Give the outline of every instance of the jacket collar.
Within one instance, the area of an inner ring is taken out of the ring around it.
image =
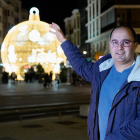
[[[133,69],[129,75],[127,80],[128,82],[135,81],[140,81],[140,55],[137,53],[135,53],[135,57],[136,63]],[[114,63],[114,61],[111,56],[110,54],[110,58],[109,58],[102,62],[99,66],[99,71],[101,72],[108,69],[112,67]]]

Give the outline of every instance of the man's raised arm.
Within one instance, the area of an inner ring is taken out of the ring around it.
[[[91,80],[93,69],[93,64],[92,62],[88,62],[79,51],[79,50],[76,45],[74,45],[69,41],[66,39],[62,31],[58,25],[54,23],[53,23],[48,26],[52,29],[49,32],[54,34],[58,40],[60,43],[61,41],[61,46],[68,60],[72,66],[75,70],[77,74],[81,76],[87,81],[91,82],[92,78]]]

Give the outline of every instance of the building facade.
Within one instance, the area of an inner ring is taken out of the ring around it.
[[[110,40],[109,36],[113,28],[120,25],[125,25],[133,27],[137,34],[138,38],[140,38],[140,19],[139,15],[140,11],[140,1],[134,0],[133,1],[127,0],[113,0],[115,1],[110,0],[106,1],[107,0],[87,0],[87,5],[86,9],[88,17],[88,20],[86,25],[88,32],[88,38],[86,41],[86,43],[90,43],[91,45],[91,58],[95,59],[95,56],[97,52],[101,52],[104,56],[105,55],[111,52],[109,50],[109,45],[108,45]]]
[[[78,9],[74,9],[72,12],[72,16],[70,17],[68,17],[64,19],[65,25],[65,37],[69,40],[74,44],[78,46],[79,48],[80,44],[80,34],[81,36],[80,29],[80,13]]]
[[[87,11],[85,9],[87,6],[87,1],[83,0],[79,0],[78,2],[80,15],[80,29],[81,33],[80,40],[80,45],[79,49],[82,54],[88,59],[90,60],[90,55],[91,57],[90,50],[90,43],[88,43],[84,42],[88,39],[87,27],[85,26],[87,22]]]
[[[21,8],[22,3],[21,2],[20,0],[0,0],[0,47],[2,44],[3,40],[5,37],[8,31],[15,25],[21,22],[21,21],[28,20],[28,16],[26,15],[30,15],[27,13],[29,13],[28,11]]]
[[[64,19],[65,27],[65,37],[74,44],[78,47],[80,47],[81,39],[80,24],[80,13],[78,9],[74,9],[72,12],[72,13],[71,17],[67,17]],[[68,61],[67,60],[65,65],[67,69],[67,82],[70,83],[71,83],[71,76],[72,74],[71,67]]]
[[[21,1],[17,0],[0,0],[0,20],[1,18],[0,23],[1,23],[0,26],[0,45],[1,45],[4,38],[7,33],[12,26],[13,28],[13,26],[21,21]]]
[[[27,20],[28,18],[28,16],[27,16],[29,12],[26,10],[21,8],[22,3],[21,2],[20,0],[0,0],[0,82],[1,80],[2,75],[1,75],[3,68],[2,70],[1,51],[1,46],[4,39],[8,31],[15,25],[21,22],[22,21]]]

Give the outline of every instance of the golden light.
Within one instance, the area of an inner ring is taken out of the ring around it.
[[[54,74],[60,72],[60,63],[64,61],[65,64],[66,58],[60,46],[60,43],[53,34],[49,33],[50,28],[48,23],[41,21],[40,22],[39,11],[37,8],[34,7],[30,9],[30,11],[29,20],[21,23],[15,26],[11,29],[10,29],[5,38],[2,44],[1,52],[2,62],[5,68],[5,71],[10,72],[8,73],[16,72],[18,79],[19,80],[23,80],[24,73],[27,72],[27,69],[24,69],[24,66],[33,66],[38,64],[39,63],[43,66],[44,70],[48,73],[52,70]]]
[[[99,51],[95,53],[95,59],[96,61],[100,59],[103,55],[103,52]]]

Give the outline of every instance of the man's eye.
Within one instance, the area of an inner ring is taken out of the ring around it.
[[[129,44],[129,41],[124,41],[124,44]]]
[[[113,41],[113,44],[118,44],[118,42],[117,41]]]

